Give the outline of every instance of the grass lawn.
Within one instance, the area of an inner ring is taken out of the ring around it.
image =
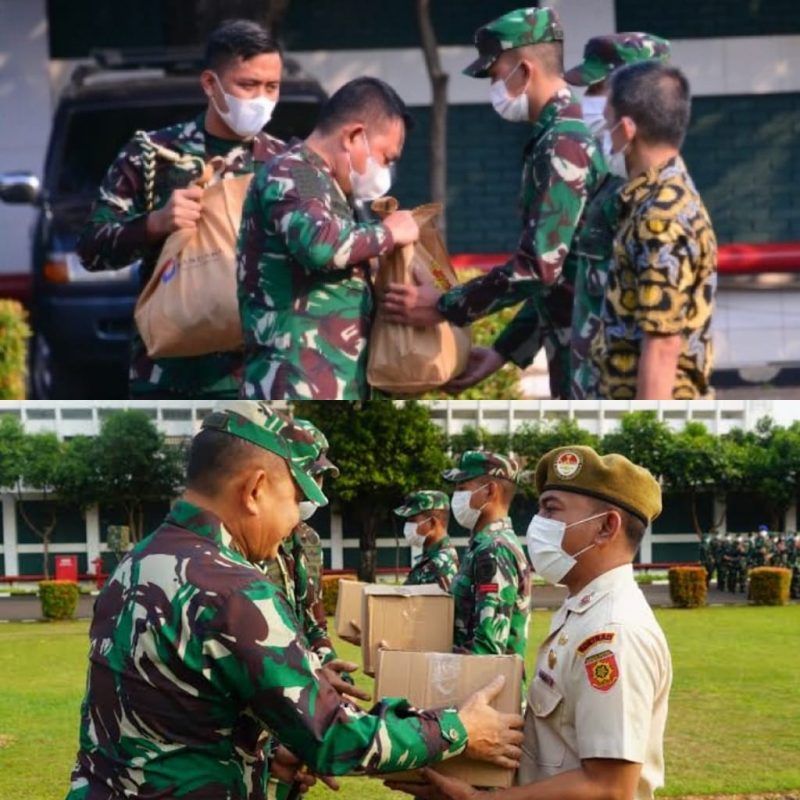
[[[667,733],[667,785],[664,795],[758,793],[800,789],[800,604],[781,608],[728,607],[690,610],[660,610],[656,612],[670,642],[675,674]],[[72,623],[0,624],[0,799],[5,800],[59,800],[65,796],[76,748],[79,710],[85,676],[88,623]],[[373,779],[345,779],[339,797],[358,799],[399,798]],[[542,638],[550,615],[539,611],[533,617],[532,643]],[[339,653],[344,657],[357,657],[356,649],[342,642]],[[328,790],[322,788],[308,796],[320,800]],[[371,680],[361,677],[360,684],[371,689]]]

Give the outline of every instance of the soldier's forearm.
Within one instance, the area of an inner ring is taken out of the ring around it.
[[[77,252],[85,268],[90,271],[124,268],[140,258],[151,257],[159,249],[148,240],[146,217],[142,216],[126,222],[90,222],[85,229],[78,243]]]

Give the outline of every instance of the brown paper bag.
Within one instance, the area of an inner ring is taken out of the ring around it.
[[[385,321],[379,309],[370,336],[367,378],[370,385],[391,394],[417,395],[440,387],[466,369],[471,344],[470,330],[444,322],[434,326],[416,327]],[[438,289],[445,290],[455,285],[458,281],[435,221],[441,211],[441,204],[427,204],[414,209],[412,213],[421,230],[418,243],[404,246],[381,258],[375,286],[380,294],[389,283],[415,283],[414,272],[427,274]],[[381,198],[371,206],[381,218],[398,209],[398,202],[393,198]]]
[[[243,343],[237,296],[237,240],[245,196],[253,176],[249,174],[218,181],[204,191],[201,216],[195,229],[184,229],[173,232],[165,241],[154,272],[138,299],[134,314],[136,323],[150,357],[183,357],[238,350]],[[197,183],[204,186],[213,174],[212,166]]]

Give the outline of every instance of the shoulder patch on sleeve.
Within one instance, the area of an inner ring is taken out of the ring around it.
[[[606,650],[594,655],[586,658],[584,664],[589,683],[594,689],[605,692],[610,690],[616,683],[620,674],[615,655],[612,651]]]
[[[611,643],[615,637],[615,633],[611,632],[603,632],[592,635],[581,642],[576,649],[578,654],[583,655],[592,647],[597,644],[603,642]]]
[[[327,191],[323,181],[318,171],[311,165],[298,160],[291,163],[289,170],[291,177],[295,184],[297,193],[301,199],[306,199],[321,198]]]

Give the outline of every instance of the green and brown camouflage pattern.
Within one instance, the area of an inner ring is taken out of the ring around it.
[[[353,209],[323,159],[298,140],[255,176],[246,199],[239,241],[238,295],[245,345],[245,367],[242,397],[272,399],[366,399],[369,394],[366,378],[367,344],[373,317],[374,301],[367,260],[390,252],[395,246],[389,229],[381,223],[357,223]]]
[[[337,466],[328,459],[327,454],[329,447],[328,440],[322,432],[309,421],[295,418],[294,425],[301,430],[309,434],[312,438],[313,446],[304,448],[307,452],[303,468],[313,477],[327,473],[333,478],[339,477],[340,471]]]
[[[574,85],[587,86],[603,81],[618,67],[628,64],[651,60],[667,61],[670,57],[671,49],[669,41],[653,34],[641,32],[624,32],[594,37],[586,43],[582,62],[565,73],[565,80]]]
[[[288,415],[273,409],[264,402],[236,400],[220,402],[212,413],[203,418],[201,429],[211,429],[224,432],[242,439],[284,458],[294,479],[308,500],[319,506],[326,506],[328,501],[317,481],[310,475],[309,468],[321,456],[321,441],[325,437],[315,428],[319,437],[311,433],[312,424],[308,422],[302,427]]]
[[[522,367],[529,366],[544,341],[547,345],[554,397],[569,397],[570,330],[574,283],[579,261],[574,242],[581,231],[586,204],[597,190],[606,173],[605,161],[597,142],[583,120],[579,102],[568,88],[558,91],[546,105],[533,127],[532,135],[524,151],[520,205],[523,228],[515,253],[509,262],[445,293],[437,306],[449,321],[461,326],[520,302],[526,303],[492,345],[502,356]]]
[[[266,577],[282,591],[292,606],[296,617],[302,624],[308,647],[316,653],[323,665],[338,657],[328,634],[327,623],[321,592],[322,550],[320,535],[305,522],[301,521],[288,538],[281,544],[277,557],[264,563],[262,568]]]
[[[519,463],[512,457],[506,455],[485,451],[469,450],[463,452],[459,458],[457,467],[446,470],[441,475],[447,481],[453,483],[460,483],[484,476],[501,478],[516,482],[519,478],[520,472]]]
[[[237,549],[230,534],[215,516],[183,500],[178,501],[162,525],[124,557],[97,599],[90,634],[89,663],[85,695],[81,708],[79,751],[67,800],[110,800],[122,797],[180,798],[184,800],[263,800],[266,792],[266,748],[272,733],[313,770],[322,774],[375,773],[415,767],[463,751],[467,735],[454,709],[418,711],[400,698],[381,700],[368,713],[342,698],[325,678],[317,655],[309,651],[291,603]]]
[[[394,509],[394,513],[398,516],[406,519],[426,511],[437,509],[449,511],[450,507],[450,501],[448,495],[441,491],[429,490],[419,490],[408,494],[405,498],[402,505]]]
[[[571,398],[580,400],[600,398],[599,385],[600,371],[592,356],[592,342],[603,334],[603,310],[610,266],[613,259],[614,239],[620,214],[619,192],[625,182],[621,178],[608,174],[597,193],[590,201],[585,212],[584,223],[576,244],[576,251],[579,261],[576,277],[571,334]]]
[[[525,659],[530,613],[530,568],[512,526],[510,518],[506,517],[486,526],[474,534],[451,588],[455,600],[454,651],[475,654],[516,654]]]
[[[563,40],[564,34],[558,15],[555,10],[547,7],[536,8],[528,7],[511,11],[475,31],[474,42],[480,57],[463,70],[464,75],[477,78],[489,77],[488,70],[504,51],[529,45]]]
[[[459,569],[459,559],[456,549],[452,544],[449,536],[445,536],[429,548],[426,547],[416,561],[406,578],[405,585],[438,584],[442,590],[449,592],[453,581]]]
[[[77,251],[86,269],[93,271],[120,269],[141,260],[140,275],[142,287],[147,283],[155,267],[163,243],[149,244],[146,234],[146,200],[143,144],[135,137],[122,150],[104,178],[90,216],[77,245]],[[130,374],[130,392],[132,397],[185,399],[237,397],[243,369],[242,352],[227,352],[187,358],[150,359],[138,332],[134,330],[131,351]],[[204,129],[204,114],[195,119],[148,133],[154,144],[206,162],[216,157],[223,159],[222,175],[227,177],[253,173],[257,161],[267,161],[285,147],[284,143],[263,133],[250,142],[228,141],[207,134]],[[164,207],[175,189],[185,188],[201,174],[198,162],[175,163],[158,157],[155,162],[153,209]]]

